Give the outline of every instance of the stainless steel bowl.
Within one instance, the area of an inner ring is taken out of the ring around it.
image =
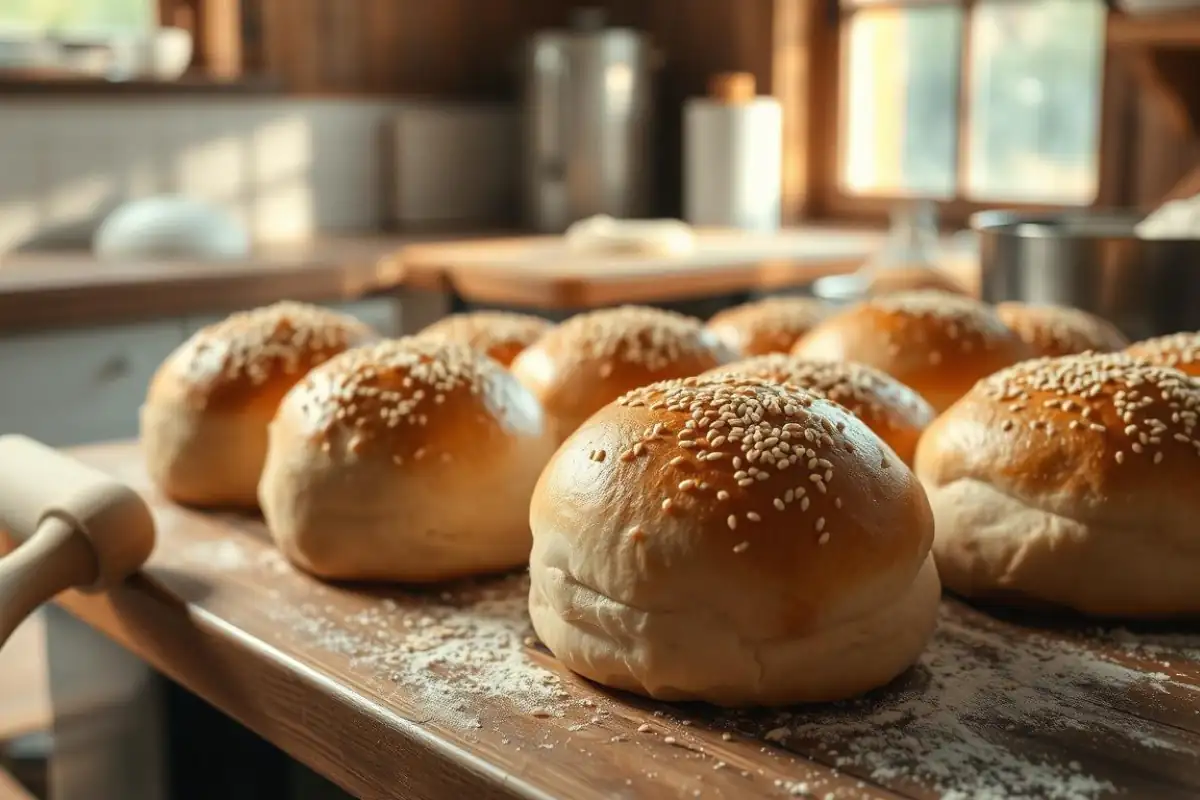
[[[1155,240],[1138,238],[1133,230],[1142,217],[1132,214],[1084,212],[1032,215],[992,210],[974,215],[970,223],[980,240],[982,298],[992,303],[1008,300],[1065,305],[1093,312],[1113,322],[1134,340],[1184,330],[1200,330],[1200,240]]]

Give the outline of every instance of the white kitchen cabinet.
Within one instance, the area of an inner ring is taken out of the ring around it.
[[[150,380],[161,361],[184,340],[184,325],[179,318],[148,323],[0,336],[0,432],[23,433],[55,446],[60,446],[136,436],[138,410]]]
[[[138,429],[137,415],[151,377],[165,357],[195,331],[226,316],[226,312],[136,324],[0,336],[0,433],[23,433],[50,444],[60,446],[135,437]],[[387,337],[401,335],[401,302],[395,297],[376,297],[329,306],[355,316]]]

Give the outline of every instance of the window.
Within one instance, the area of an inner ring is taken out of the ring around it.
[[[143,29],[152,26],[156,20],[155,0],[0,0],[0,30],[29,30],[53,32]]]
[[[841,0],[836,194],[845,206],[864,200],[919,196],[970,205],[990,203],[1056,205],[1085,205],[1093,202],[1098,189],[1100,106],[1107,10],[1101,0]]]

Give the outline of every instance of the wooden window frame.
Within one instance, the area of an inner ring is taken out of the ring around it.
[[[968,196],[965,185],[970,138],[969,102],[972,77],[971,49],[973,15],[981,0],[875,0],[844,5],[838,0],[820,0],[812,5],[822,7],[806,21],[813,76],[809,89],[808,106],[810,123],[807,138],[808,152],[806,162],[808,181],[805,217],[874,224],[886,221],[891,208],[908,199],[930,199],[938,204],[942,221],[952,225],[962,224],[975,212],[993,207],[1035,212],[1085,206],[979,199]],[[864,11],[932,6],[956,6],[963,9],[957,102],[955,193],[948,197],[898,193],[862,195],[846,192],[841,181],[845,142],[842,135],[847,115],[843,78],[848,50],[849,22],[853,15]],[[1115,14],[1108,10],[1101,74],[1096,196],[1090,206],[1116,205],[1123,192],[1117,183],[1123,140],[1113,123],[1114,82],[1109,34]],[[1032,0],[1004,0],[1011,2],[1028,2]]]

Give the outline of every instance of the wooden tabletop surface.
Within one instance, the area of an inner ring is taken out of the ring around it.
[[[409,285],[427,287],[450,286],[462,297],[477,302],[553,309],[598,307],[620,303],[648,303],[756,290],[776,289],[806,284],[822,276],[854,270],[879,247],[883,235],[876,231],[808,227],[761,234],[731,231],[698,230],[693,253],[667,256],[591,255],[571,251],[560,236],[521,236],[461,242],[431,242],[411,245],[396,253]]]
[[[75,455],[142,489],[154,508],[161,540],[144,574],[107,596],[64,595],[60,604],[238,720],[356,795],[371,798],[740,798],[1125,797],[1164,800],[1200,797],[1200,628],[1100,626],[1064,620],[1050,624],[1000,618],[947,599],[938,633],[919,664],[893,685],[858,701],[830,706],[738,712],[649,702],[605,691],[566,673],[532,637],[524,611],[527,577],[516,575],[421,590],[330,586],[293,571],[271,547],[260,521],[184,510],[164,501],[148,488],[135,444],[115,444],[78,449]]]

